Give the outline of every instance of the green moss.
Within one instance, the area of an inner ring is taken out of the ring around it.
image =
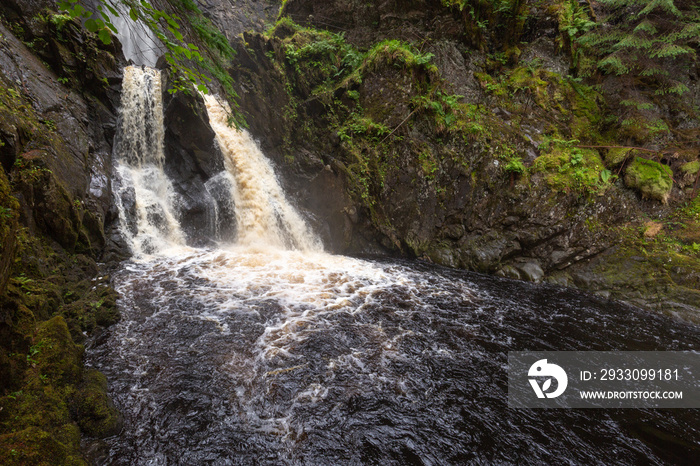
[[[599,128],[603,119],[603,112],[599,105],[600,95],[592,87],[584,85],[574,80],[536,66],[531,63],[526,66],[520,66],[495,77],[485,73],[474,73],[485,92],[494,97],[498,106],[527,119],[538,119],[551,122],[551,126],[546,130],[547,134],[593,142],[601,139]]]
[[[67,324],[63,317],[57,316],[39,325],[34,345],[30,351],[30,357],[35,361],[36,367],[41,375],[58,384],[69,384],[80,378],[81,368],[82,348],[74,344],[69,332]]]
[[[86,465],[87,463],[68,447],[59,441],[49,433],[37,427],[30,427],[21,431],[0,436],[0,464],[9,466],[14,465],[28,465],[42,466],[65,465]]]
[[[625,161],[631,152],[631,148],[621,147],[616,147],[608,149],[608,150],[605,156],[605,162],[608,167],[614,167],[619,165]]]
[[[81,378],[81,368],[82,348],[74,344],[68,331],[66,323],[62,317],[57,316],[39,325],[26,356],[27,368],[21,389],[0,399],[1,417],[0,441],[5,457],[0,456],[0,464],[82,464],[79,455],[79,446],[80,438],[78,429],[72,420],[69,408],[69,400],[74,391],[73,384]],[[41,463],[45,458],[49,458],[49,463]]]
[[[553,189],[566,192],[573,191],[583,194],[595,194],[606,187],[601,179],[601,173],[605,168],[597,151],[589,149],[582,149],[574,147],[559,146],[537,158],[534,163],[532,169],[534,173],[540,172],[545,173],[546,180]]]
[[[433,56],[431,53],[424,54],[416,49],[411,44],[393,39],[389,39],[381,42],[372,47],[367,53],[363,64],[363,68],[369,71],[380,67],[383,65],[390,65],[408,68],[421,68],[430,73],[437,74],[437,67],[431,63]]]
[[[643,197],[655,199],[660,201],[666,203],[673,185],[672,172],[670,168],[657,162],[639,157],[636,157],[634,161],[627,167],[624,180],[627,186],[636,189],[642,193]]]
[[[4,292],[10,272],[14,257],[17,244],[16,232],[18,228],[19,208],[19,204],[14,196],[11,195],[10,186],[9,182],[2,168],[0,168],[0,295]]]
[[[419,162],[421,166],[424,175],[429,181],[434,179],[439,168],[438,162],[433,155],[429,149],[425,149],[419,153]]]
[[[102,437],[117,434],[121,426],[121,419],[118,412],[114,407],[107,395],[107,381],[104,375],[94,369],[86,372],[83,385],[75,396],[74,406],[78,417],[78,423],[82,431],[86,434],[93,437]]]
[[[696,161],[689,162],[682,165],[680,169],[683,173],[687,175],[692,175],[690,176],[697,174],[700,169],[700,161],[696,160]]]

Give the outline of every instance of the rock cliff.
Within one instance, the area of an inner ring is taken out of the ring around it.
[[[620,107],[604,85],[577,77],[567,34],[569,2],[551,2],[522,11],[522,21],[499,17],[495,10],[487,17],[502,29],[475,29],[464,11],[439,1],[325,2],[291,0],[285,3],[276,27],[263,34],[246,33],[237,44],[237,59],[231,73],[251,130],[277,165],[292,193],[325,235],[328,248],[341,253],[384,253],[408,255],[450,266],[534,281],[548,280],[697,319],[698,291],[694,281],[697,257],[698,205],[693,175],[687,176],[681,167],[694,163],[698,156],[697,142],[686,135],[698,133],[698,115],[682,105],[661,115],[670,129],[659,134],[633,133],[616,123]],[[697,95],[696,61],[686,77],[690,99]],[[628,279],[611,270],[622,262],[632,266]],[[638,263],[653,265],[640,277]],[[649,235],[651,224],[664,227]]]

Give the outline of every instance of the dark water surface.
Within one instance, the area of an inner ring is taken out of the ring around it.
[[[88,364],[104,372],[126,425],[120,435],[89,445],[95,463],[112,465],[343,464],[642,464],[695,463],[700,457],[700,411],[692,410],[508,409],[507,404],[507,351],[540,350],[700,350],[700,327],[574,291],[507,280],[410,261],[364,260],[325,255],[231,249],[213,251],[192,250],[149,261],[126,263],[113,279],[121,295],[122,321],[92,343],[88,351]]]

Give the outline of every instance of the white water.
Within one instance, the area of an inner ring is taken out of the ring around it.
[[[211,122],[225,158],[231,193],[239,225],[237,242],[210,250],[186,248],[170,201],[172,189],[163,171],[162,108],[157,71],[133,69],[126,71],[117,167],[121,178],[116,191],[124,232],[137,256],[114,275],[123,319],[109,329],[108,341],[90,350],[110,380],[112,393],[126,420],[121,434],[103,440],[109,447],[109,458],[100,458],[97,464],[414,464],[511,463],[514,457],[544,464],[558,457],[567,463],[640,462],[640,457],[661,464],[622,421],[576,411],[549,414],[506,409],[506,353],[516,348],[572,349],[619,349],[621,342],[676,345],[679,331],[667,330],[644,314],[577,303],[582,297],[542,292],[530,285],[422,267],[368,261],[326,254],[299,215],[287,201],[270,166],[250,136],[225,125],[227,109],[207,97]],[[695,417],[673,429],[697,437]]]
[[[279,306],[274,316],[264,322],[264,329],[251,342],[249,334],[246,354],[230,353],[220,368],[238,388],[235,396],[245,412],[245,418],[263,431],[289,435],[288,412],[271,414],[256,412],[253,407],[260,396],[250,385],[253,380],[267,377],[270,368],[285,367],[296,362],[295,346],[316,334],[332,327],[337,316],[362,314],[367,306],[373,306],[388,289],[420,290],[424,285],[403,268],[377,266],[370,262],[324,253],[320,242],[285,196],[271,165],[248,132],[228,126],[229,108],[211,96],[204,96],[210,122],[223,155],[226,172],[220,175],[228,178],[237,224],[237,237],[215,249],[205,250],[186,247],[172,204],[172,187],[163,170],[164,165],[161,92],[158,71],[129,67],[125,72],[117,167],[121,182],[116,192],[124,233],[136,257],[118,275],[115,285],[122,296],[123,320],[113,329],[121,342],[124,358],[133,362],[135,372],[145,377],[130,388],[144,394],[149,388],[146,349],[138,349],[151,343],[146,330],[139,322],[145,306],[156,311],[147,311],[146,326],[163,318],[172,322],[183,318],[215,323],[219,334],[225,339],[240,330],[229,325],[232,315],[247,314],[247,318],[260,317],[261,303],[272,302]],[[382,352],[389,358],[394,357],[397,340],[411,337],[411,332],[400,330],[384,342]],[[362,363],[354,352],[329,361],[329,368],[335,370]],[[321,399],[327,387],[312,384],[301,391],[295,399]],[[369,323],[366,330],[377,340],[386,336],[380,324]],[[127,199],[132,193],[138,221],[129,223]],[[151,296],[143,304],[138,297],[145,291]],[[418,298],[415,309],[423,308],[423,302]],[[462,292],[469,298],[472,292],[466,288]]]
[[[285,196],[271,165],[248,132],[228,126],[229,108],[212,96],[204,96],[209,118],[224,159],[225,172],[216,176],[227,178],[237,224],[237,237],[213,250],[194,249],[186,245],[173,206],[174,190],[164,171],[162,90],[158,70],[129,67],[125,71],[117,149],[118,188],[116,192],[123,233],[135,255],[134,265],[127,265],[116,287],[125,297],[136,295],[145,282],[158,297],[152,302],[164,312],[172,311],[166,303],[176,291],[171,287],[186,290],[199,310],[197,318],[216,323],[224,334],[231,332],[226,323],[233,309],[240,312],[249,300],[273,300],[281,305],[280,314],[269,322],[253,348],[258,360],[276,359],[289,354],[290,346],[322,328],[338,313],[360,314],[366,304],[374,302],[373,296],[390,288],[406,286],[410,289],[422,289],[422,284],[399,268],[378,267],[370,262],[324,253],[320,242]],[[134,200],[131,215],[135,220],[129,221],[129,196]],[[165,277],[170,285],[161,284],[156,277]],[[236,365],[235,357],[226,366]]]
[[[119,210],[121,230],[132,252],[138,256],[185,246],[185,241],[174,208],[175,194],[171,183],[164,171],[164,136],[161,72],[150,68],[128,67],[124,71],[120,119],[115,148],[117,178],[115,185],[116,204]]]
[[[165,161],[162,92],[160,71],[149,68],[127,67],[124,73],[119,130],[115,147],[116,171],[119,176],[115,191],[120,217],[122,231],[132,251],[137,257],[152,254],[167,255],[193,252],[186,244],[175,207],[176,194],[164,170]],[[217,177],[226,177],[229,181],[222,186],[230,186],[228,195],[234,206],[237,228],[237,238],[220,238],[225,242],[232,242],[253,250],[288,249],[307,251],[322,251],[321,243],[287,199],[270,164],[248,132],[228,126],[229,107],[212,96],[204,96],[211,124],[223,155],[226,171],[211,179],[217,183]]]
[[[299,249],[305,251],[318,251],[322,249],[320,242],[286,198],[272,167],[248,132],[228,125],[230,110],[226,104],[221,104],[214,96],[204,95],[205,101],[211,125],[215,132],[217,141],[223,154],[226,168],[233,178],[233,187],[232,194],[235,208],[238,231],[237,244],[253,247],[269,247]]]

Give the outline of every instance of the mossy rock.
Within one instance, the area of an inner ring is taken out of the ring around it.
[[[543,154],[535,160],[532,169],[532,173],[544,172],[547,183],[553,190],[564,192],[574,191],[586,194],[598,193],[601,189],[600,174],[605,168],[597,151],[589,149],[582,149],[573,147],[557,147],[547,153]]]
[[[108,287],[100,294],[101,298],[97,303],[101,303],[95,311],[95,319],[97,324],[106,327],[110,326],[117,322],[122,318],[119,310],[117,307],[116,302],[118,294],[113,288]]]
[[[700,169],[700,161],[696,160],[696,161],[689,162],[681,166],[680,170],[686,175],[693,176],[691,175],[696,175]]]
[[[33,466],[76,465],[87,465],[82,458],[71,455],[71,450],[49,433],[37,427],[30,427],[20,431],[0,436],[0,464],[8,466],[14,465]]]
[[[10,275],[10,271],[16,251],[17,245],[17,233],[18,225],[17,221],[18,217],[19,205],[15,197],[11,195],[11,191],[9,181],[6,176],[4,170],[0,167],[0,294],[4,293],[6,285]]]
[[[657,162],[639,157],[636,157],[634,161],[627,167],[625,177],[625,184],[629,187],[639,190],[645,198],[651,198],[660,201],[665,204],[668,200],[673,185],[672,172],[671,168]]]
[[[632,149],[623,147],[616,147],[608,150],[605,156],[605,162],[608,167],[613,167],[618,166],[623,163],[630,153]]]
[[[37,334],[35,338],[35,343],[30,351],[30,357],[35,360],[40,373],[54,383],[63,384],[69,384],[80,378],[81,370],[82,347],[74,344],[68,329],[66,322],[62,316],[57,316],[39,325]]]
[[[74,399],[74,408],[76,412],[80,429],[87,435],[93,437],[104,437],[117,434],[121,430],[122,420],[120,415],[107,395],[108,384],[105,376],[97,370],[90,370],[85,373],[83,384]]]

